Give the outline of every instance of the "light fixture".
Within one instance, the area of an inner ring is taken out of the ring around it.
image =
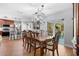
[[[43,13],[44,5],[40,5],[42,6],[39,8],[37,8],[37,10],[34,14],[33,25],[35,30],[36,29],[40,29],[40,24],[44,23],[44,21],[43,21],[45,18],[45,14]]]
[[[45,18],[45,14],[43,13],[44,5],[41,5],[41,7],[37,9],[38,10],[34,13],[35,17],[34,15],[35,22],[37,20],[43,20]]]

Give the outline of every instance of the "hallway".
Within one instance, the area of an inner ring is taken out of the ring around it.
[[[11,40],[5,39],[1,42],[0,49],[0,56],[33,56],[33,51],[30,53],[29,53],[23,48],[22,44],[22,40]],[[61,45],[59,45],[59,55],[62,56],[75,56],[73,54],[73,50],[70,48],[65,47]],[[47,56],[51,56],[51,52],[49,52],[48,51]],[[37,56],[41,55],[39,54],[39,50],[37,50]]]

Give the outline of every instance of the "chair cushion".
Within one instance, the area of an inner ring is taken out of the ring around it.
[[[53,50],[53,46],[48,46],[45,48],[52,50]]]
[[[53,44],[54,45],[47,45],[46,49],[47,48],[48,49],[53,50],[53,46],[55,50],[56,48],[57,50],[58,46]]]
[[[48,45],[53,45],[53,42],[51,41],[46,44]]]
[[[37,44],[36,43],[36,48],[41,47],[39,46],[41,45]],[[31,44],[33,46],[35,46],[32,42]]]

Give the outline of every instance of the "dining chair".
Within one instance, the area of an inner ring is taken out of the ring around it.
[[[26,33],[25,29],[22,33],[22,34],[23,46],[24,48],[26,36]]]
[[[39,36],[39,33],[37,31],[36,33],[36,38],[40,37]]]
[[[24,38],[23,41],[24,48],[26,48],[27,45],[27,52],[30,46],[30,42],[31,38],[30,40],[31,35],[30,37],[31,32],[27,31],[29,32],[25,32],[25,36],[22,38]]]
[[[23,45],[24,43],[24,47],[25,49],[27,44],[27,51],[29,47],[30,38],[29,37],[29,33],[28,32],[24,32],[26,33],[24,37],[24,41]]]
[[[26,44],[24,45],[27,45],[27,52],[29,49],[29,54],[30,52],[31,48],[30,50],[31,44],[31,40],[32,34],[31,36],[32,31],[28,31],[27,33],[26,40]]]
[[[36,54],[36,49],[40,48],[40,43],[37,38],[37,33],[32,31],[30,34],[30,46],[29,50],[30,49],[29,51],[30,53],[33,47],[34,53],[34,57]]]
[[[32,48],[31,42],[32,44],[32,38],[36,37],[35,36],[35,33],[34,35],[33,31],[30,30],[28,33],[29,33],[29,36],[27,37],[29,42],[28,41],[27,50],[29,49],[29,54],[31,51],[31,46]]]
[[[27,36],[26,39],[26,44],[24,45],[27,45],[27,52],[29,50],[30,50],[31,42],[31,38]],[[29,51],[29,52],[30,52],[30,51]]]
[[[56,51],[58,56],[59,56],[58,47],[59,40],[61,32],[60,31],[56,33],[55,36],[54,38],[53,36],[53,38],[49,40],[49,38],[47,42],[46,41],[45,52],[46,55],[47,51],[47,50],[52,51],[52,55],[54,56],[55,49]]]
[[[32,49],[33,48],[34,53],[34,57],[36,54],[36,50],[40,48],[40,41],[39,43],[38,39],[34,38],[31,38],[31,48],[29,49]],[[30,51],[31,51],[32,50],[30,50]]]

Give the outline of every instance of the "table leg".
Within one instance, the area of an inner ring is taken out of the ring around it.
[[[40,56],[43,56],[44,54],[44,50],[41,46],[40,51]]]
[[[41,45],[40,52],[40,56],[43,56],[44,54],[44,47],[42,43]]]

